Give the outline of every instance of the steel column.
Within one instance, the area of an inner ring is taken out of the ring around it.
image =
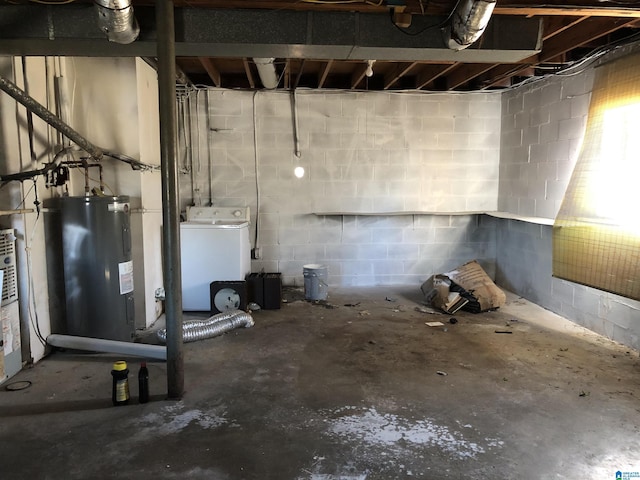
[[[157,49],[160,119],[160,134],[163,212],[163,257],[164,279],[166,297],[165,307],[167,338],[167,375],[168,397],[172,399],[180,399],[184,392],[184,366],[182,332],[182,308],[180,238],[179,219],[180,211],[178,193],[178,168],[176,156],[176,92],[174,4],[172,0],[156,0]]]

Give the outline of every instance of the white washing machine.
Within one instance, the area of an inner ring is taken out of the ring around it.
[[[181,237],[181,262],[183,311],[210,311],[211,304],[210,295],[210,284],[214,281],[243,281],[251,270],[251,248],[249,236],[249,207],[232,208],[228,207],[187,207],[187,221],[180,223]]]

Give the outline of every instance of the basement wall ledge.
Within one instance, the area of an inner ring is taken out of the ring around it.
[[[508,212],[488,211],[460,211],[446,212],[440,211],[436,212],[430,211],[402,211],[380,212],[355,212],[341,211],[339,212],[313,212],[312,214],[318,216],[398,216],[421,215],[448,216],[479,215],[483,214],[497,218],[517,220],[533,224],[550,225],[554,225],[554,219],[542,217],[524,216]]]

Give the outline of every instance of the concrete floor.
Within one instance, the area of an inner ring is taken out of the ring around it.
[[[451,315],[422,313],[414,309],[422,303],[419,289],[378,287],[332,291],[328,300],[335,308],[304,302],[300,291],[287,291],[289,302],[280,310],[255,312],[256,327],[237,330],[223,336],[185,345],[185,397],[180,402],[165,401],[166,369],[163,363],[150,363],[151,403],[138,405],[136,376],[139,360],[130,358],[133,404],[116,408],[110,404],[112,356],[58,351],[0,386],[0,479],[153,479],[385,479],[408,478],[501,479],[616,479],[615,473],[640,471],[640,361],[637,352],[609,341],[514,296],[498,311],[483,314],[457,313],[458,324],[448,324]],[[5,391],[6,384],[28,379],[33,385],[22,391]],[[444,327],[428,327],[427,321],[444,321]]]

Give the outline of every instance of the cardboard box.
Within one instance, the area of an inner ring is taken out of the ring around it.
[[[435,275],[428,279],[421,287],[426,302],[439,309],[451,314],[461,309],[476,313],[498,308],[506,303],[506,294],[496,286],[477,261],[473,260],[449,272]]]

